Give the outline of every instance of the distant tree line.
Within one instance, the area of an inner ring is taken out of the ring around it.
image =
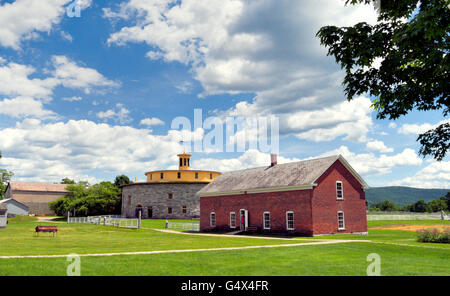
[[[121,210],[121,197],[122,193],[121,186],[127,184],[131,183],[128,177],[124,175],[116,177],[114,183],[108,181],[104,181],[97,184],[91,185],[85,181],[81,181],[77,183],[73,180],[67,178],[61,179],[61,184],[67,184],[66,190],[68,190],[67,194],[53,202],[49,202],[49,206],[57,215],[62,216],[70,212],[73,217],[73,215],[80,216],[109,215],[120,214]]]
[[[403,206],[396,205],[394,202],[386,200],[376,203],[370,204],[369,209],[371,211],[397,211],[420,212],[431,212],[450,211],[450,190],[446,195],[438,199],[434,199],[428,202],[423,200],[419,200],[414,203]]]

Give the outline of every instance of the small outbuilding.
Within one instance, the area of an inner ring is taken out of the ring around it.
[[[55,213],[49,207],[48,203],[66,195],[68,192],[66,189],[67,184],[51,184],[39,183],[17,182],[10,182],[7,187],[5,192],[5,196],[7,199],[11,198],[27,206],[29,214],[42,215],[54,215]]]
[[[7,207],[7,214],[8,216],[21,215],[28,215],[29,213],[29,208],[25,204],[21,203],[14,199],[10,198],[8,199],[0,200],[0,204],[6,205]]]
[[[0,228],[5,228],[7,224],[7,206],[3,204],[0,204]]]
[[[201,231],[243,231],[250,230],[262,233],[280,233],[309,236],[342,233],[367,234],[367,226],[365,191],[369,186],[341,155],[327,157],[283,164],[277,164],[276,155],[272,155],[272,161],[270,166],[242,170],[224,173],[199,191],[200,199],[200,225]]]

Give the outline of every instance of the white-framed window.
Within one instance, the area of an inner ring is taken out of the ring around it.
[[[216,227],[216,216],[215,212],[211,212],[210,215],[210,226],[212,227]]]
[[[263,215],[263,228],[266,229],[270,229],[270,212],[264,212]]]
[[[287,212],[286,213],[286,226],[287,230],[294,230],[294,212],[290,211],[289,211]]]
[[[343,194],[343,186],[342,181],[336,181],[336,195],[337,199],[341,200],[344,199]]]
[[[342,211],[338,211],[338,216],[337,214],[338,220],[338,230],[345,230],[345,229],[344,212]]]
[[[236,228],[236,213],[234,212],[230,212],[230,228]]]

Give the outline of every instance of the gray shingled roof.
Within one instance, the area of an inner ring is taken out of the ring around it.
[[[344,166],[348,167],[352,173],[360,182],[364,188],[368,188],[367,184],[362,179],[350,166],[341,155],[336,155],[327,157],[282,164],[278,164],[272,167],[270,166],[254,168],[223,173],[212,182],[199,191],[199,195],[206,195],[210,193],[221,193],[245,191],[259,189],[298,186],[312,186],[317,179],[338,159],[342,162]]]

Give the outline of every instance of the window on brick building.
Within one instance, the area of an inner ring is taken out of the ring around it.
[[[198,172],[195,172],[195,179],[198,179]]]
[[[264,212],[263,215],[263,225],[264,229],[270,229],[270,212]]]
[[[286,226],[287,230],[294,230],[294,212],[290,211],[289,211],[287,212],[286,213]]]
[[[210,179],[213,179],[213,175],[214,174],[210,173]]]
[[[235,228],[236,226],[236,213],[234,212],[230,212],[230,228]]]
[[[342,181],[336,181],[336,193],[337,199],[343,199],[343,188]]]
[[[168,199],[173,199],[173,193],[168,193]]]
[[[343,213],[343,211],[339,211],[338,214],[338,230],[345,230],[344,211]]]
[[[182,178],[181,177],[181,172],[178,172],[177,175],[178,179]]]
[[[164,173],[161,173],[160,175],[160,179],[163,179],[164,177]]]
[[[182,206],[182,213],[186,214],[187,212],[187,206]]]
[[[172,214],[172,207],[168,207],[168,214]]]
[[[210,215],[210,226],[212,227],[216,227],[216,216],[215,212],[211,212]]]
[[[131,195],[129,195],[128,198],[128,205],[131,205]]]

